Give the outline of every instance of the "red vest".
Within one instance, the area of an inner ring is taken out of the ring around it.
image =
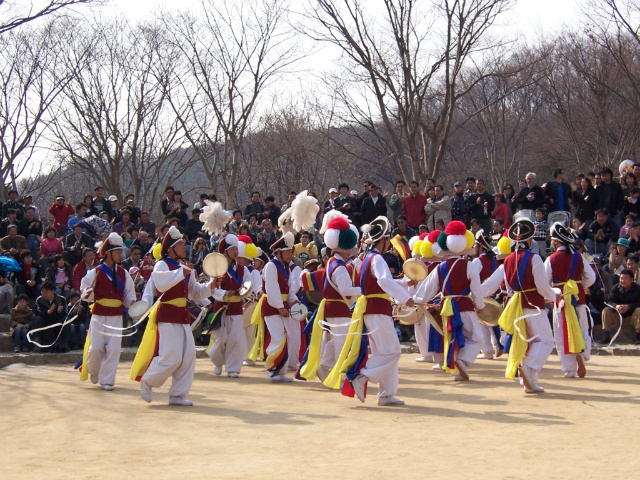
[[[364,280],[362,281],[360,286],[364,295],[379,294],[387,294],[379,285],[371,269],[372,263],[372,258],[368,262],[366,258],[362,265],[358,277],[362,279],[362,270],[366,265],[366,269],[364,272]],[[364,314],[376,314],[385,315],[391,317],[392,313],[391,301],[383,298],[367,298],[367,305]]]
[[[242,315],[243,311],[242,305],[243,305],[242,301],[238,302],[222,302],[216,300],[214,303],[214,313],[225,305],[228,305],[226,312],[227,315]],[[221,287],[223,290],[232,291],[238,290],[241,286],[231,275],[228,271],[221,282]],[[236,264],[236,273],[242,281],[244,274],[244,266]]]
[[[481,262],[482,268],[480,272],[480,281],[483,282],[486,280],[494,273],[498,266],[498,262],[493,258],[488,257],[486,253],[482,253],[478,258]],[[493,266],[494,261],[495,263],[495,270]]]
[[[105,299],[116,299],[122,302],[123,298],[123,293],[116,284],[115,288],[112,281],[100,268],[96,267],[96,279],[94,289],[94,297],[96,301],[93,305],[92,314],[96,315],[111,316],[122,316],[124,312],[124,306],[114,307],[107,307],[99,304],[96,300]],[[125,285],[125,269],[118,266],[116,269],[116,277],[121,281],[123,286]]]
[[[444,280],[439,264],[438,269],[440,291],[445,295],[464,295],[469,294],[470,282],[467,276],[467,269],[468,261],[465,259],[450,258],[445,261],[447,268],[447,272],[450,272],[448,278],[448,284],[450,288],[445,293],[443,286]],[[457,297],[453,299],[457,303],[460,312],[474,311],[475,309],[472,299],[469,297]],[[451,270],[454,263],[453,270]]]
[[[527,308],[532,309],[532,305],[536,306],[541,309],[545,309],[545,300],[543,296],[538,293],[535,283],[532,271],[532,262],[534,254],[532,254],[527,265],[525,270],[524,279],[520,278],[522,291],[526,291],[522,296],[522,308]],[[517,268],[520,264],[525,251],[519,250],[510,254],[505,260],[503,266],[504,266],[505,276],[510,287],[515,290],[517,273]]]
[[[440,262],[431,262],[426,265],[428,274],[429,274],[436,268],[440,265]]]
[[[335,318],[340,317],[351,317],[351,313],[349,308],[340,294],[332,285],[330,282],[325,282],[326,286],[323,291],[323,295],[326,300],[325,309],[325,317]],[[334,256],[327,262],[326,272],[332,271],[346,267],[340,266],[332,266],[338,261]],[[351,278],[351,274],[347,266],[347,271]]]
[[[584,271],[584,263],[579,253],[567,254],[567,250],[555,251],[550,257],[550,260],[552,269],[553,285],[562,288],[562,286],[557,284],[563,283],[569,280],[569,276],[574,255],[578,255],[578,258],[576,268],[571,279],[580,282]],[[585,305],[586,301],[583,286],[578,282],[579,297],[578,300],[578,304]]]
[[[277,271],[278,277],[277,276],[280,293],[288,295],[289,291],[289,285],[287,280],[284,274],[283,274],[278,267]],[[278,309],[275,308],[270,305],[267,299],[265,299],[262,304],[262,317],[270,316],[279,315]],[[290,309],[289,308],[287,301],[283,299],[284,308]],[[285,270],[290,274],[290,269],[288,265],[284,265]],[[263,277],[263,292],[266,292],[265,282]]]
[[[188,307],[180,307],[164,303],[172,300],[181,298],[188,299],[188,285],[186,281],[180,281],[164,293],[161,300],[157,311],[156,322],[161,323],[190,324],[190,316]],[[178,269],[164,260],[160,260],[165,262],[170,271]],[[162,292],[157,292],[158,297]]]

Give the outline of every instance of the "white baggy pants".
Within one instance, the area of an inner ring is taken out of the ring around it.
[[[378,397],[397,395],[399,377],[398,370],[398,364],[401,354],[401,349],[398,337],[391,317],[379,314],[364,315],[364,320],[367,330],[370,334],[369,339],[372,354],[368,359],[365,367],[359,372],[366,377],[370,382],[379,384],[379,388]]]
[[[246,352],[245,336],[242,315],[223,315],[220,328],[214,332],[215,336],[214,343],[209,351],[209,356],[213,364],[217,366],[225,365],[226,371],[231,372],[240,373],[242,365]]]
[[[564,351],[564,334],[562,326],[562,312],[554,309],[554,334],[557,352],[561,363],[562,372],[577,371],[577,365],[576,354],[566,354]],[[583,337],[585,342],[586,348],[582,355],[585,361],[589,360],[592,346],[589,334],[589,324],[588,317],[585,305],[577,305],[576,311]]]
[[[87,355],[87,369],[90,375],[98,377],[98,382],[102,385],[114,385],[118,365],[121,351],[121,337],[104,335],[103,333],[116,334],[119,332],[108,328],[106,326],[122,328],[122,316],[113,316],[93,315],[90,324],[89,332],[90,344]]]

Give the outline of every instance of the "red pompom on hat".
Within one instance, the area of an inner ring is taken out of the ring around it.
[[[250,236],[246,235],[240,235],[237,237],[239,242],[242,242],[246,244],[252,244],[253,242],[253,241]]]
[[[427,236],[428,238],[429,232],[424,232],[426,233],[423,233],[419,235],[419,239],[424,241],[424,240]]]
[[[344,230],[349,228],[349,222],[343,218],[338,217],[333,219],[328,223],[327,228],[329,229]]]
[[[445,233],[449,236],[450,235],[460,235],[464,236],[467,230],[465,225],[463,222],[455,220],[448,223],[445,229]]]
[[[438,236],[442,233],[440,230],[435,230],[429,233],[428,232],[427,239],[428,241],[433,244],[437,243]]]

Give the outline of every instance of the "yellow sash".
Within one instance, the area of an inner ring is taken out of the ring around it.
[[[264,356],[265,323],[262,314],[262,307],[263,303],[266,299],[267,295],[262,295],[257,304],[251,319],[251,324],[256,325],[255,337],[253,346],[248,355],[248,359],[255,361],[258,357],[263,358]],[[282,301],[286,301],[288,298],[288,294],[281,294]]]
[[[88,352],[90,345],[90,334],[88,330],[87,332],[85,342],[83,350],[82,367],[80,371],[80,381],[86,381],[89,376],[87,365],[87,360]]]
[[[320,363],[321,353],[321,346],[323,331],[319,323],[325,319],[325,311],[326,299],[323,299],[319,305],[314,319],[314,323],[308,350],[307,360],[300,370],[299,375],[307,380],[313,380],[315,376]]]
[[[513,379],[522,360],[526,354],[528,346],[528,338],[526,329],[526,325],[524,321],[526,317],[523,311],[522,304],[522,291],[516,291],[509,301],[499,319],[499,325],[504,331],[512,336],[505,376],[507,378]],[[524,292],[535,291],[536,289],[526,289]]]
[[[454,315],[453,306],[453,298],[460,297],[470,297],[470,295],[459,295],[454,296],[445,296],[442,304],[440,313],[443,323],[443,338],[444,348],[443,355],[445,360],[442,369],[449,373],[457,373],[457,368],[450,369],[447,365],[446,360],[448,356],[452,335],[448,328],[449,319]]]
[[[366,309],[368,298],[381,298],[389,300],[389,295],[385,293],[379,294],[362,295],[358,298],[352,316],[352,320],[347,337],[335,365],[323,383],[327,387],[339,390],[342,377],[357,360],[361,345],[364,322],[363,316]]]
[[[93,301],[95,302],[90,307],[91,312],[93,312],[94,306],[97,304],[105,307],[112,308],[116,308],[122,306],[122,301],[119,299],[104,298]]]
[[[149,314],[146,328],[140,345],[133,362],[130,373],[130,378],[135,381],[143,376],[154,357],[156,352],[156,347],[158,335],[158,328],[156,320],[158,308],[162,304],[167,304],[179,307],[186,307],[188,300],[184,297],[171,300],[157,302],[153,307]]]
[[[564,314],[567,324],[567,332],[569,351],[564,354],[577,354],[586,350],[586,345],[580,327],[579,321],[576,310],[572,302],[573,299],[578,300],[579,296],[579,291],[578,282],[574,280],[569,280],[565,283],[560,283],[555,286],[563,286]]]

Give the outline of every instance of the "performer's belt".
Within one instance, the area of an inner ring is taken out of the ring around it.
[[[523,290],[514,290],[514,292],[524,292],[522,293],[537,291],[537,288],[533,287],[535,288],[531,288]]]
[[[328,302],[341,302],[346,304],[346,301],[342,298],[326,298],[325,300]]]
[[[102,298],[101,299],[97,299],[94,303],[104,307],[112,308],[116,308],[121,306],[123,305],[122,300],[118,299],[106,298]]]
[[[553,283],[552,286],[557,287],[559,287],[564,285],[569,281],[564,281],[566,282]],[[577,284],[581,284],[581,280],[572,280]]]
[[[242,302],[243,298],[241,296],[237,295],[234,295],[227,298],[223,299],[222,303],[237,303]]]
[[[390,295],[386,293],[378,293],[376,294],[367,294],[363,296],[367,299],[372,298],[381,298],[386,300],[390,300]]]
[[[177,307],[186,307],[187,305],[187,301],[186,297],[181,297],[177,298],[165,301],[160,301],[161,304],[166,304],[171,305]]]

